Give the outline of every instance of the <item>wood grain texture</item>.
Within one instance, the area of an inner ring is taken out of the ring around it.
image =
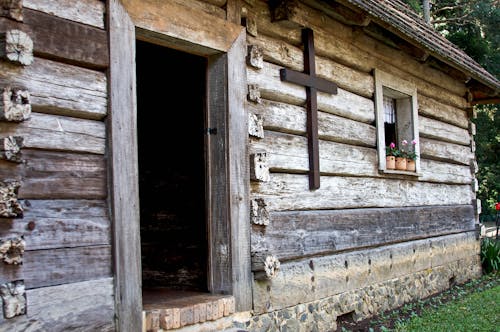
[[[471,143],[471,136],[468,130],[463,128],[458,127],[451,124],[446,123],[436,120],[420,116],[419,119],[419,132],[420,136],[430,138],[437,139],[441,141],[453,143],[463,145],[469,146]]]
[[[423,95],[419,95],[418,98],[419,110],[419,114],[434,119],[457,126],[461,128],[467,129],[469,125],[469,118],[466,111],[452,106],[450,106]]]
[[[32,110],[46,113],[66,115],[90,119],[101,119],[107,114],[107,81],[104,73],[39,58],[35,58],[34,64],[23,68],[4,62],[0,62],[0,85],[18,87],[28,90],[31,98]]]
[[[249,84],[255,84],[259,86],[262,98],[297,105],[304,105],[306,98],[306,92],[304,88],[293,84],[281,81],[279,75],[280,67],[276,65],[265,62],[263,69],[255,70],[248,68],[247,75]],[[375,120],[373,101],[355,94],[339,88],[337,95],[332,95],[320,92],[318,94],[318,109],[322,111],[334,114],[362,122],[371,123]]]
[[[0,332],[22,331],[28,332],[47,331],[70,331],[89,332],[93,331],[108,332],[115,331],[114,314],[113,279],[107,278],[35,289],[27,291],[28,310],[26,315],[7,320],[0,316]]]
[[[7,219],[0,223],[0,238],[6,238],[23,236],[28,245],[28,250],[35,250],[97,245],[111,245],[111,227],[108,215],[106,202],[102,200],[22,200],[24,215],[23,219]]]
[[[457,163],[465,165],[470,165],[472,159],[474,159],[474,155],[472,151],[470,146],[459,145],[457,144],[445,142],[438,140],[424,137],[420,141],[420,147],[421,157],[436,160],[448,162]]]
[[[265,198],[269,211],[333,209],[380,207],[391,207],[462,204],[470,204],[473,197],[470,185],[449,185],[438,183],[430,183],[396,179],[380,179],[374,178],[369,181],[361,177],[336,177],[322,176],[322,186],[319,190],[312,192],[308,191],[308,180],[306,175],[273,173],[269,182],[251,183],[252,198]]]
[[[18,179],[23,183],[19,191],[19,197],[27,199],[104,199],[107,195],[106,185],[107,179],[105,164],[103,156],[90,154],[72,153],[62,153],[39,150],[23,149],[23,158],[25,162],[17,166],[6,161],[0,161],[0,175],[4,178]]]
[[[160,2],[153,0],[122,0],[123,5],[137,27],[146,30],[153,31],[162,35],[162,38],[168,38],[180,40],[215,50],[220,51],[227,52],[242,29],[242,27],[228,21],[218,18],[198,9],[190,8],[183,5],[171,2]]]
[[[449,206],[393,208],[381,209],[362,209],[318,211],[275,212],[270,215],[271,221],[267,227],[253,227],[252,236],[252,270],[263,270],[263,261],[269,253],[276,255],[281,262],[294,259],[317,255],[324,255],[344,250],[383,245],[393,243],[474,230],[474,214],[472,205],[451,205]]]
[[[72,0],[60,0],[56,1],[50,0],[24,0],[23,5],[28,8],[47,13],[55,16],[100,28],[104,29],[104,21],[105,5],[103,1],[97,0],[80,0],[76,2]]]
[[[2,31],[10,29],[20,29],[29,35],[33,41],[34,47],[34,54],[39,57],[55,59],[64,62],[74,63],[86,67],[103,69],[108,66],[108,53],[106,32],[101,29],[81,24],[44,13],[38,11],[25,8],[23,12],[24,19],[22,23],[13,21],[5,18],[0,18],[0,28]]]
[[[371,98],[373,94],[374,86],[373,78],[370,74],[356,70],[326,58],[318,56],[316,60],[317,72],[318,76],[336,83],[340,87],[344,90],[358,94],[364,97]],[[248,43],[260,47],[262,50],[265,61],[298,71],[303,71],[303,61],[302,52],[300,48],[289,44],[284,41],[261,35],[256,38],[252,37],[248,37]]]
[[[372,147],[376,147],[376,128],[372,125],[324,112],[318,112],[318,131],[320,139],[363,146]],[[306,126],[306,113],[303,107],[277,102],[267,100],[263,100],[260,104],[249,103],[247,107],[250,113],[262,116],[264,128],[269,130],[305,136]]]
[[[104,155],[105,149],[105,125],[102,121],[89,120],[34,112],[31,116],[30,120],[18,124],[10,123],[0,122],[0,131],[5,135],[22,136],[24,141],[24,146],[28,148],[45,149],[58,151],[81,152],[85,152]]]
[[[107,5],[110,53],[109,84],[109,93],[110,113],[107,120],[108,132],[110,181],[108,189],[110,193],[110,210],[113,229],[113,242],[115,289],[116,329],[121,332],[136,331],[142,331],[142,314],[140,228],[138,176],[138,154],[136,128],[137,124],[137,114],[135,74],[135,26],[119,0],[109,0]]]
[[[29,250],[29,245],[23,256],[23,264],[19,266],[7,265],[4,264],[0,265],[0,281],[3,283],[8,281],[24,279],[25,283],[26,289],[30,289],[102,278],[111,276],[111,249],[110,245],[68,248],[62,248],[47,250]]]

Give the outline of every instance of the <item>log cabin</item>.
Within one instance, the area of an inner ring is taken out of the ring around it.
[[[398,0],[107,0],[0,0],[0,261],[0,331],[333,331],[342,319],[360,320],[481,276],[478,233],[481,204],[476,197],[478,186],[476,179],[474,105],[500,102],[500,82],[438,33]],[[416,154],[414,169],[393,169],[385,156],[389,143]]]

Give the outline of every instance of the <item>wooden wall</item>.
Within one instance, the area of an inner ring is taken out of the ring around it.
[[[250,55],[247,74],[253,95],[248,102],[248,112],[263,120],[263,135],[252,135],[250,149],[252,154],[266,153],[269,177],[252,182],[251,197],[261,208],[252,227],[252,270],[261,271],[266,256],[273,255],[283,262],[300,258],[381,245],[473,230],[475,217],[472,203],[475,198],[474,183],[472,129],[467,111],[466,90],[464,83],[418,60],[410,54],[379,41],[364,32],[363,27],[347,25],[303,3],[293,2],[286,21],[274,22],[267,1],[244,2],[242,14],[246,18]],[[373,71],[375,67],[417,85],[422,176],[418,177],[379,174],[377,161]],[[302,71],[303,66],[301,27],[313,28],[315,39],[317,75],[336,83],[340,87],[337,96],[318,93],[321,189],[309,191],[305,103],[306,93],[304,87],[280,81],[279,70],[284,67]]]
[[[0,122],[0,137],[18,136],[23,138],[22,163],[0,160],[0,180],[20,180],[18,198],[24,210],[24,216],[17,218],[0,220],[0,239],[24,236],[26,247],[22,265],[0,264],[0,284],[23,279],[26,288],[27,314],[9,319],[0,318],[0,331],[50,330],[109,331],[114,330],[114,310],[110,224],[107,202],[106,136],[107,92],[108,43],[105,28],[104,2],[96,0],[63,1],[41,0],[23,0],[22,23],[6,17],[0,17],[0,32],[15,29],[23,31],[32,39],[34,59],[32,64],[24,66],[2,60],[0,64],[0,89],[9,86],[25,89],[30,93],[32,110],[30,119],[23,122]]]

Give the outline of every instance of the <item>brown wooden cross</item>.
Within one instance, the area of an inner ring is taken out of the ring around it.
[[[307,121],[308,155],[309,153],[309,187],[311,191],[320,188],[319,153],[318,128],[317,99],[317,90],[332,94],[337,94],[337,85],[329,81],[316,76],[315,64],[314,38],[312,29],[307,28],[302,30],[302,38],[304,46],[304,71],[303,73],[287,69],[280,69],[280,76],[281,80],[296,84],[302,85],[306,87]]]

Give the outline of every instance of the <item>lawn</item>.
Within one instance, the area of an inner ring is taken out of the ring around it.
[[[500,273],[485,275],[481,278],[462,285],[456,285],[448,290],[423,300],[415,301],[395,310],[387,312],[367,320],[359,322],[349,326],[340,326],[337,331],[346,332],[362,331],[367,332],[390,331],[401,332],[414,331],[423,332],[427,331],[438,332],[500,332]]]

